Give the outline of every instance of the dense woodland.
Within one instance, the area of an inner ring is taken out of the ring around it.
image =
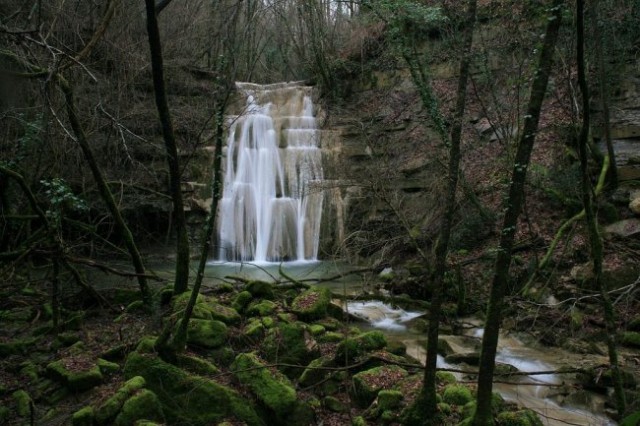
[[[640,424],[640,295],[640,4],[635,0],[448,0],[266,1],[0,0],[0,424],[65,425],[362,425],[371,424],[509,426],[551,424],[555,416],[500,397],[495,386],[520,380],[526,373],[496,361],[500,335],[526,336],[532,347],[564,351],[557,394],[567,401],[587,391],[603,398],[599,413],[624,426]],[[216,216],[223,186],[222,162],[231,111],[238,103],[237,80],[263,84],[297,80],[313,87],[321,126],[335,134],[325,167],[329,196],[344,199],[344,231],[326,230],[321,246],[322,260],[351,264],[340,276],[306,280],[289,275],[283,266],[270,282],[233,276],[213,280],[207,275],[216,251]],[[340,307],[344,294],[332,293],[324,284],[347,276],[362,283],[361,299],[375,298],[424,313],[410,326],[423,336],[426,358],[417,360],[403,343],[363,324]],[[442,336],[466,327],[477,320],[484,331],[473,353],[456,353]],[[457,368],[437,368],[438,355],[458,355]]]

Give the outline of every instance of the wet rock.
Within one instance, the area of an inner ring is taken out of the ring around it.
[[[464,353],[457,353],[445,356],[445,362],[452,364],[459,364],[463,363],[474,366],[479,366],[480,352],[466,352]]]

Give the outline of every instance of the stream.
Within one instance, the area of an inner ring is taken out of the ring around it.
[[[572,375],[545,374],[509,379],[510,384],[494,383],[494,390],[500,393],[505,399],[536,411],[545,426],[564,426],[568,425],[593,426],[614,425],[618,424],[604,415],[604,397],[592,392],[572,389]],[[408,355],[424,364],[426,357],[426,336],[412,327],[412,320],[421,317],[425,312],[405,310],[377,300],[372,296],[372,300],[339,302],[351,316],[361,320],[360,329],[378,329],[384,332],[389,341],[399,341],[406,345]],[[556,348],[539,348],[527,343],[524,335],[502,335],[499,340],[497,362],[510,365],[524,372],[556,370],[561,367],[606,364],[606,358],[598,355],[578,355]],[[267,262],[258,264],[226,262],[211,262],[205,273],[210,284],[230,276],[271,281],[278,281],[280,264]],[[282,264],[288,276],[313,284],[324,278],[339,275],[349,269],[347,265],[333,262],[297,261]],[[481,321],[474,318],[464,318],[459,321],[467,326],[461,335],[440,333],[454,353],[478,352],[483,332]],[[372,289],[358,277],[344,276],[321,285],[329,287],[333,292],[347,297],[361,295]],[[438,367],[470,371],[475,369],[464,364],[446,363],[445,357],[438,355]],[[470,381],[474,379],[455,372],[458,381]]]

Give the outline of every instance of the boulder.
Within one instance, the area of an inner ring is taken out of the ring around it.
[[[450,384],[445,387],[442,397],[444,402],[451,405],[463,406],[469,402],[473,401],[473,396],[469,388],[465,386],[456,384]]]
[[[221,346],[226,342],[228,334],[227,326],[223,322],[216,320],[191,319],[187,328],[187,343],[194,346],[208,348],[217,348]]]
[[[327,314],[327,309],[331,301],[331,291],[327,288],[314,287],[303,292],[294,299],[291,306],[291,310],[302,319],[307,321],[319,319],[325,317]]]
[[[374,400],[380,391],[392,388],[395,384],[408,375],[407,371],[398,366],[392,365],[377,367],[356,374],[352,376],[353,383],[353,396],[355,401],[362,407],[368,407]]]
[[[102,383],[103,379],[103,375],[98,366],[95,362],[89,361],[82,357],[77,357],[71,356],[48,364],[46,370],[49,377],[53,380],[63,385],[72,392],[81,392],[92,388]]]
[[[98,425],[106,425],[111,424],[120,411],[127,400],[138,391],[144,388],[145,384],[144,378],[136,375],[129,380],[109,398],[96,409],[94,417],[95,421]]]
[[[276,361],[287,364],[302,365],[306,365],[312,360],[320,356],[318,345],[311,335],[306,331],[303,323],[281,323],[269,330],[266,337],[263,342],[261,352],[268,361]],[[279,369],[291,378],[297,377],[302,373],[302,369],[290,367],[282,367]]]
[[[511,411],[506,411],[498,414],[496,418],[497,422],[502,425],[517,426],[543,426],[542,422],[538,416],[534,411],[526,409],[527,410]]]
[[[127,359],[124,369],[125,377],[142,376],[146,382],[146,387],[156,393],[161,403],[168,424],[188,424],[198,426],[216,424],[224,420],[236,419],[250,426],[264,424],[253,408],[252,404],[233,390],[212,380],[195,375],[191,375],[176,366],[165,362],[154,354],[143,354],[134,351]]]
[[[355,360],[370,351],[382,349],[386,346],[387,342],[381,331],[370,331],[351,338],[347,338],[338,343],[334,360],[340,365],[344,365],[352,363]]]

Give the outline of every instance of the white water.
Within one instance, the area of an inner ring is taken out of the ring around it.
[[[246,97],[246,109],[244,113],[232,119],[227,142],[223,195],[220,204],[218,236],[220,242],[219,261],[233,261],[270,262],[316,260],[318,255],[319,238],[323,196],[319,185],[323,178],[318,134],[311,97],[311,88],[294,84],[260,85],[245,83],[237,83],[237,87]]]
[[[414,312],[406,311],[402,309],[393,307],[380,301],[355,301],[348,302],[346,306],[349,313],[362,319],[370,322],[372,327],[391,331],[403,331],[407,329],[405,323],[421,315],[421,312]]]

